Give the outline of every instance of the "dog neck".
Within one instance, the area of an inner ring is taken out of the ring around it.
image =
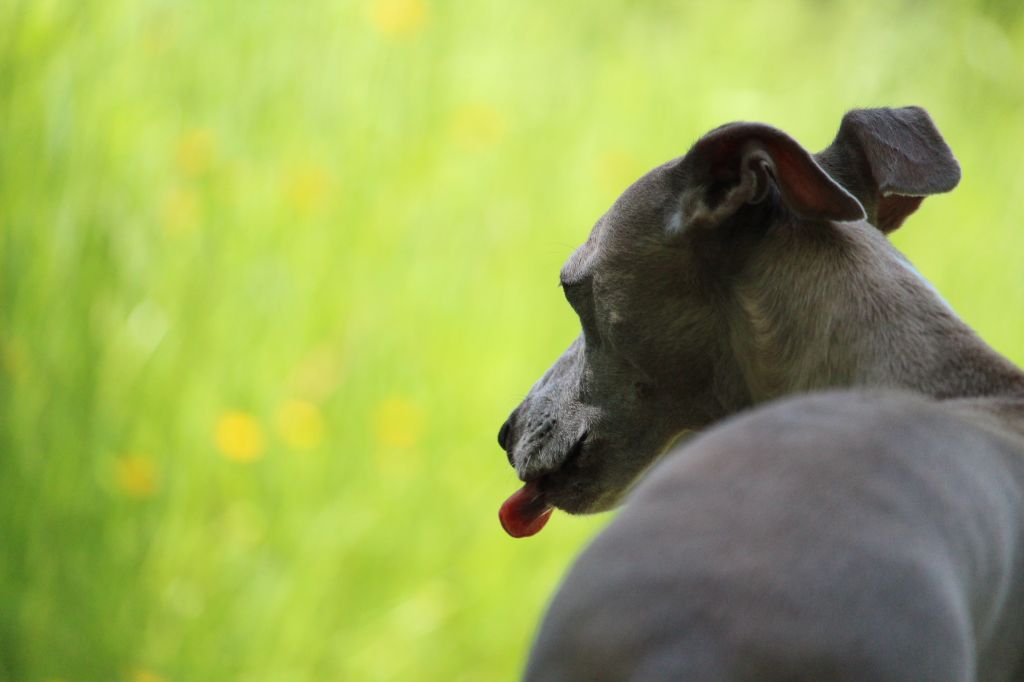
[[[780,224],[768,232],[736,282],[729,319],[731,352],[753,404],[794,393],[841,387],[881,387],[912,390],[940,399],[990,397],[1024,397],[1024,373],[980,339],[880,232],[866,222],[822,225]]]

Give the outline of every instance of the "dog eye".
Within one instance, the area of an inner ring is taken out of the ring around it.
[[[591,281],[588,277],[577,279],[570,279],[560,278],[559,286],[562,288],[565,298],[573,308],[579,310],[579,305],[585,305],[588,297],[586,293],[589,289]]]
[[[566,285],[565,283],[560,283],[559,285],[563,292],[564,296],[571,306],[572,302],[570,293],[571,287]]]
[[[566,298],[571,304],[574,293],[579,287],[580,282],[567,282],[563,280],[559,282],[559,286],[561,287]]]

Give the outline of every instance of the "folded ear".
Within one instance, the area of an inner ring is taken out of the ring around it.
[[[820,164],[847,189],[857,197],[865,208],[870,222],[886,233],[893,231],[917,209],[925,196],[950,191],[957,185],[961,177],[960,168],[950,149],[925,110],[919,107],[852,110],[843,117],[838,134],[832,144],[816,156]]]
[[[806,219],[846,221],[864,219],[864,211],[857,199],[835,181],[818,165],[810,154],[792,138],[774,127],[756,123],[732,123],[713,130],[698,141],[684,158],[683,164],[690,178],[689,186],[683,197],[683,224],[693,226],[714,226],[728,219],[745,205],[758,203],[770,196],[774,185],[782,202],[794,213]]]

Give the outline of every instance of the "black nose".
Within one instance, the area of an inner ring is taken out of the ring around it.
[[[503,450],[508,450],[507,442],[510,429],[511,418],[501,426],[497,437],[498,443]]]

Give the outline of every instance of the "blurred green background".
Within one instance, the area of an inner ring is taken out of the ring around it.
[[[227,2],[4,0],[0,5],[0,681],[125,681],[502,680],[516,677],[544,603],[574,554],[611,516],[581,519],[558,515],[538,537],[514,542],[500,530],[495,511],[518,485],[494,439],[501,421],[576,333],[577,324],[556,287],[558,266],[620,191],[646,169],[684,152],[700,133],[732,119],[778,124],[814,150],[829,143],[844,110],[856,106],[919,104],[929,108],[964,167],[964,181],[952,195],[932,198],[894,239],[986,340],[1018,362],[1024,361],[1024,163],[1024,10],[1016,0],[885,3],[779,0],[746,3],[433,1]]]

